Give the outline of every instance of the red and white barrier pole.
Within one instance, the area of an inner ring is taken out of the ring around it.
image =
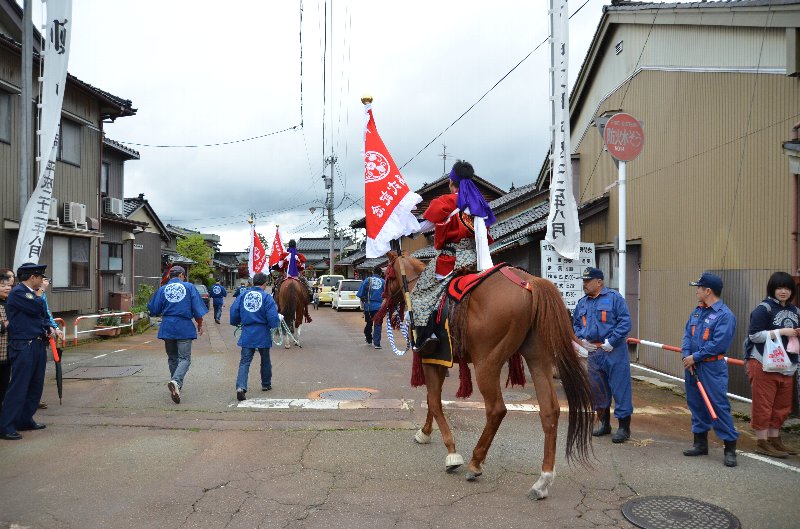
[[[634,338],[628,338],[627,341],[628,343],[645,345],[660,348],[662,349],[680,353],[681,352],[681,348],[656,342]],[[744,361],[739,359],[724,357],[725,361],[731,364],[744,366]]]

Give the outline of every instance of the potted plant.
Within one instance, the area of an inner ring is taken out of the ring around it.
[[[114,328],[121,324],[121,316],[105,316],[98,319],[95,328],[95,335],[102,336],[112,337],[120,335],[121,328]]]

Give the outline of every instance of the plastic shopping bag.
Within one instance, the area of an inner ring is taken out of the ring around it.
[[[791,367],[791,362],[785,350],[780,335],[773,339],[768,336],[764,348],[762,367],[763,371],[768,372],[781,372],[786,370]]]

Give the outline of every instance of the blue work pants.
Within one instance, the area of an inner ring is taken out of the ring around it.
[[[614,416],[618,419],[630,416],[633,412],[630,364],[627,345],[623,344],[609,352],[604,351],[600,347],[595,351],[589,353],[588,368],[592,390],[595,410],[610,408],[612,396],[614,401]]]
[[[214,313],[214,317],[215,321],[219,321],[221,320],[223,305],[222,303],[218,304],[214,303],[213,305]]]
[[[689,371],[685,369],[685,387],[688,406],[692,415],[692,433],[704,433],[713,428],[718,438],[724,441],[735,441],[739,435],[734,426],[731,411],[730,401],[727,396],[728,384],[728,368],[724,358],[716,361],[695,363],[695,371],[702,383],[718,419],[714,421],[704,401],[693,376]]]
[[[260,368],[261,388],[271,387],[272,368],[270,354],[270,348],[252,348],[242,347],[240,363],[237,376],[236,385],[237,391],[241,389],[246,391],[248,387],[248,379],[250,367],[252,361],[256,350],[259,351],[261,358]]]
[[[182,388],[185,375],[187,373],[191,363],[191,355],[192,339],[164,339],[165,347],[168,358],[168,364],[170,372],[170,380],[175,381],[180,389]]]
[[[372,344],[375,346],[380,346],[381,335],[382,331],[382,326],[380,323],[376,324],[373,323],[373,319],[377,311],[371,311],[365,310],[364,315],[365,319],[364,336],[367,344]]]

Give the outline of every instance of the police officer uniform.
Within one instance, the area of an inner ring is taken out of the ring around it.
[[[261,356],[260,374],[262,391],[267,391],[271,389],[271,380],[272,374],[270,352],[272,345],[271,329],[280,327],[280,317],[278,313],[277,306],[272,296],[264,291],[262,287],[268,281],[265,273],[259,273],[254,276],[254,286],[236,299],[230,309],[230,325],[241,325],[241,333],[237,343],[241,350],[241,358],[236,382],[237,400],[244,400],[248,385],[248,378],[250,366],[257,348]]]
[[[736,441],[739,435],[734,426],[728,394],[728,369],[725,357],[734,337],[736,325],[736,319],[733,312],[719,299],[710,306],[702,303],[692,311],[687,321],[682,344],[682,358],[693,356],[694,364],[691,369],[685,369],[685,384],[687,403],[692,415],[692,431],[694,435],[694,443],[692,448],[684,451],[684,455],[691,456],[704,455],[708,454],[707,433],[712,427],[725,446],[725,466],[736,466]],[[708,288],[721,293],[723,285],[722,279],[714,274],[706,272],[702,274],[699,280],[688,284]],[[698,388],[695,374],[702,384],[718,418],[713,420]]]
[[[633,409],[629,354],[627,348],[626,339],[631,327],[631,319],[627,305],[623,297],[616,291],[603,286],[595,298],[587,295],[579,300],[573,315],[573,327],[577,337],[582,340],[582,344],[589,350],[588,369],[592,382],[592,391],[594,399],[594,407],[600,421],[599,427],[592,432],[595,437],[611,433],[610,418],[610,409],[612,395],[614,400],[614,414],[619,422],[619,429],[611,440],[615,443],[622,443],[630,437],[630,422]],[[581,276],[584,281],[595,279],[604,280],[604,274],[600,269],[588,267]]]
[[[211,288],[210,295],[212,299],[213,303],[214,311],[214,318],[216,323],[220,324],[221,315],[225,297],[227,296],[227,292],[223,286],[217,281]]]
[[[193,319],[202,327],[202,318],[208,311],[195,286],[180,279],[179,274],[185,274],[185,269],[174,265],[170,273],[173,277],[156,292],[148,304],[148,309],[151,315],[162,315],[162,321],[159,327],[158,338],[164,340],[171,380],[167,383],[174,402],[180,404],[180,391],[185,376],[191,363],[191,341],[197,338],[197,331]]]
[[[18,431],[44,429],[45,425],[37,423],[32,419],[38,407],[43,390],[46,364],[46,354],[45,341],[51,331],[49,318],[42,298],[21,281],[10,292],[6,305],[6,310],[9,322],[8,358],[11,364],[11,380],[6,393],[0,418],[0,437],[9,440],[22,439]],[[20,266],[16,275],[23,281],[24,277],[33,275],[42,276],[47,266],[27,263]]]

